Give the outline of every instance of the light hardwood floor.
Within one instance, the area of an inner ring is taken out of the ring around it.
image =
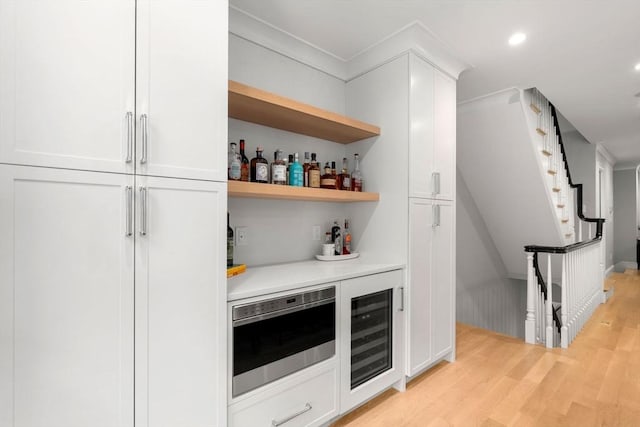
[[[467,426],[640,426],[640,276],[635,269],[622,274],[614,272],[607,281],[607,286],[615,286],[614,296],[605,304],[601,305],[568,349],[548,349],[538,346],[525,344],[520,340],[462,324],[457,324],[457,361],[451,364],[444,362],[410,382],[405,393],[390,390],[334,423],[334,427]]]

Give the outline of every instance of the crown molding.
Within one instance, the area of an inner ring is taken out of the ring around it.
[[[229,6],[229,32],[234,35],[337,78],[346,82],[375,68],[407,52],[411,52],[457,80],[461,72],[471,66],[457,57],[450,48],[418,20],[411,23],[348,59],[341,58],[248,13],[234,6]]]
[[[607,161],[612,166],[616,164],[616,160],[614,156],[608,151],[604,145],[601,142],[596,144],[596,149],[597,153],[601,154]]]

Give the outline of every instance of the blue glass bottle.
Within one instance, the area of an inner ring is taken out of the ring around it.
[[[295,153],[294,158],[294,162],[290,165],[289,178],[289,185],[294,186],[303,187],[304,183],[303,166],[299,162],[299,158],[298,153]]]

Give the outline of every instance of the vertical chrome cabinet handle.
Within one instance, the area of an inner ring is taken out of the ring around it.
[[[312,409],[312,408],[311,404],[307,402],[304,408],[300,411],[284,418],[279,420],[272,420],[272,427],[276,427],[280,426],[297,417],[307,412]]]
[[[438,172],[433,172],[432,174],[432,178],[433,194],[440,194],[440,173]]]
[[[148,122],[148,118],[147,114],[142,114],[140,118],[141,130],[141,142],[142,144],[140,162],[141,164],[145,164],[147,162],[148,146],[149,133]]]
[[[399,311],[404,311],[404,287],[400,287],[400,306]]]
[[[131,163],[133,159],[133,145],[134,133],[133,112],[127,112],[126,115],[127,129],[127,133],[126,140],[127,138],[126,157],[126,163]]]
[[[140,228],[139,232],[141,236],[146,236],[147,232],[147,188],[142,186],[139,188],[140,200]]]
[[[433,216],[432,225],[434,227],[439,227],[440,225],[440,205],[434,204],[432,208],[433,208],[432,215]]]
[[[132,202],[133,194],[131,186],[125,186],[126,208],[126,230],[125,235],[128,237],[132,236],[133,232],[132,221]]]

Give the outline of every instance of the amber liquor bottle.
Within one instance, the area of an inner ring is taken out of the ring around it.
[[[320,187],[327,189],[336,189],[336,178],[334,174],[332,174],[331,168],[328,162],[325,164],[324,173],[320,179]]]
[[[347,162],[347,158],[343,158],[342,163],[342,169],[340,175],[340,190],[344,190],[349,191],[351,190],[351,175],[348,170]]]
[[[311,161],[308,172],[309,178],[309,188],[320,188],[321,178],[320,167],[318,164],[316,157],[316,153],[311,153]]]
[[[351,179],[351,183],[352,191],[363,192],[363,177],[360,171],[359,166],[359,154],[354,154],[355,162],[355,168],[352,174]]]
[[[263,151],[262,147],[258,146],[256,152],[256,157],[251,160],[250,166],[250,170],[251,182],[268,183],[269,181],[269,175],[268,170],[269,168],[267,160],[262,156]]]
[[[332,160],[331,165],[331,172],[334,178],[335,182],[335,184],[334,189],[339,190],[341,187],[341,183],[340,181],[341,177],[336,171],[336,162]]]
[[[305,152],[304,155],[303,172],[303,186],[305,187],[309,187],[309,174],[308,174],[310,166],[309,156],[309,152]]]
[[[250,167],[250,162],[245,153],[245,139],[240,139],[240,145],[241,167],[241,176],[240,181],[249,181]]]
[[[285,185],[287,184],[286,179],[286,167],[285,163],[282,158],[282,151],[278,149],[275,153],[274,163],[273,161],[272,166],[272,184]]]

